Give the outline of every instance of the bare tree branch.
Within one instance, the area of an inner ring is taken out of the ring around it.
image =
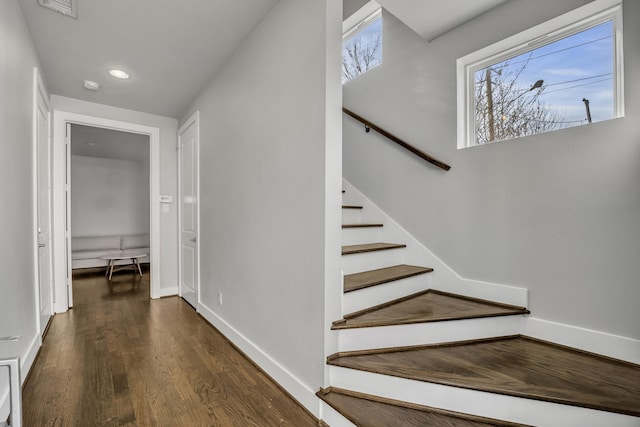
[[[365,72],[381,63],[379,51],[381,44],[381,39],[379,35],[373,42],[363,44],[361,39],[357,37],[350,41],[343,47],[342,66],[342,70],[343,82],[347,81]]]
[[[556,129],[563,127],[564,118],[541,101],[540,97],[545,88],[542,80],[529,87],[523,87],[522,83],[518,80],[528,65],[528,61],[519,69],[510,69],[508,61],[501,64],[499,68],[492,68],[476,73],[477,79],[475,86],[475,127],[476,143],[480,144],[534,134]],[[491,100],[488,93],[489,85]],[[490,106],[494,107],[490,113]]]

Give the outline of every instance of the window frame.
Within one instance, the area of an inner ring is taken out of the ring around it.
[[[343,38],[342,36],[343,43],[348,39],[354,36],[359,32],[367,27],[376,20],[382,16],[382,7],[375,0],[371,0],[364,5],[350,16],[343,21]]]
[[[595,0],[588,4],[471,53],[457,60],[457,149],[491,144],[477,144],[475,138],[475,72],[515,56],[534,50],[539,47],[562,39],[608,21],[613,22],[613,58],[614,118],[624,117],[624,80],[622,26],[622,0]]]
[[[382,6],[374,0],[370,0],[359,9],[346,19],[343,22],[342,52],[344,55],[344,47],[345,43],[353,38],[357,37],[359,33],[365,30],[376,21],[382,18]],[[354,76],[354,78],[359,76],[382,64],[382,48],[381,51],[380,64],[377,65],[361,74]],[[343,85],[353,79],[349,79],[342,82]]]

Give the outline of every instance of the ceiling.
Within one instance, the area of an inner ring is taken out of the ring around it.
[[[150,155],[150,139],[148,135],[132,133],[81,125],[71,124],[71,154],[79,156],[92,157],[143,162],[148,162]]]
[[[37,0],[18,0],[39,56],[49,91],[53,94],[177,118],[227,59],[274,6],[278,0],[195,0],[181,1],[147,0],[77,0],[78,19],[72,18],[39,6]],[[132,77],[124,82],[108,76],[108,69],[116,67],[127,71]],[[91,92],[82,86],[84,79],[97,81],[101,86],[99,92]]]
[[[177,118],[184,114],[189,104],[228,59],[242,42],[272,9],[279,0],[196,0],[180,1],[136,0],[77,0],[77,19],[72,18],[39,6],[37,0],[18,0],[37,51],[49,91],[54,94],[124,108]],[[381,5],[426,39],[430,40],[499,4],[508,0],[377,0]],[[117,80],[107,74],[110,68],[121,68],[131,75],[130,80]],[[365,0],[344,0],[344,11],[349,13]],[[100,91],[94,92],[83,88],[83,80],[92,80],[100,84]]]
[[[380,5],[428,41],[432,40],[483,13],[509,0],[390,0],[376,0]]]

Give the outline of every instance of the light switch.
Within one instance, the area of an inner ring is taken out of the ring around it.
[[[162,205],[162,212],[165,213],[169,213],[169,205],[165,203],[165,204]]]

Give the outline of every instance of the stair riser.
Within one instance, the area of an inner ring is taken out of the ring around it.
[[[362,221],[362,209],[342,209],[342,224],[357,223],[361,223]]]
[[[343,314],[350,313],[357,311],[408,295],[424,290],[429,289],[429,279],[430,273],[427,273],[370,287],[346,293],[343,300]]]
[[[404,248],[395,249],[346,255],[342,255],[342,269],[344,275],[356,273],[395,265],[404,263]]]
[[[331,427],[358,427],[352,423],[343,416],[332,407],[323,401],[321,401],[321,419]]]
[[[332,366],[330,366],[330,376],[332,386],[407,402],[519,423],[547,427],[603,427],[638,427],[640,420],[636,417],[524,398],[515,397],[405,379]]]
[[[381,241],[381,227],[362,227],[360,228],[346,228],[342,229],[342,245],[364,244],[368,243]]]
[[[349,351],[382,348],[435,344],[466,340],[515,335],[520,333],[524,320],[524,316],[518,315],[459,320],[378,327],[345,329],[337,330],[339,351]]]

